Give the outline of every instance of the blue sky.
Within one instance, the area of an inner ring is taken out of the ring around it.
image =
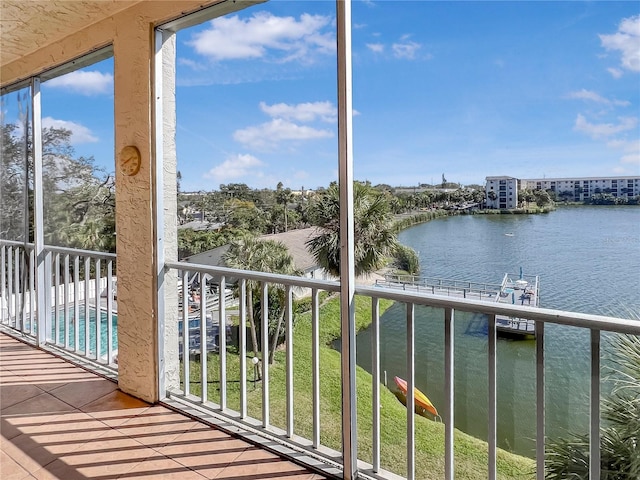
[[[525,178],[539,177],[640,175],[640,5],[636,2],[560,2],[354,1],[353,8],[354,174],[358,180],[409,186],[440,181],[443,173],[450,182],[481,183],[487,175],[509,175]],[[279,181],[292,189],[324,187],[337,178],[335,3],[327,1],[272,1],[177,33],[177,150],[183,190],[213,190],[223,183],[239,182],[258,188],[275,188]],[[113,170],[113,61],[108,60],[43,84],[44,124],[66,126],[74,132],[74,145],[78,154],[91,155],[108,170]]]

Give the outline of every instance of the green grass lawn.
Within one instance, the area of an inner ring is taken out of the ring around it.
[[[339,298],[333,297],[321,305],[319,334],[320,342],[321,444],[339,451],[341,447],[341,373],[340,353],[330,347],[330,343],[340,336]],[[294,327],[294,427],[296,435],[312,438],[312,333],[310,312],[298,317]],[[389,389],[381,386],[380,410],[381,422],[381,467],[400,475],[406,475],[406,408]],[[417,478],[440,479],[444,474],[444,425],[416,415],[415,429]],[[456,478],[474,480],[487,477],[488,450],[487,443],[455,430],[455,464]],[[372,376],[363,369],[357,366],[358,458],[370,463],[372,458]],[[284,429],[286,425],[285,351],[276,352],[274,364],[270,366],[270,424]],[[500,479],[533,478],[535,469],[534,461],[499,449],[498,454],[498,470]],[[239,356],[230,353],[227,357],[227,403],[229,408],[239,411]],[[262,391],[260,382],[253,384],[253,365],[247,360],[248,415],[261,420]],[[210,354],[208,360],[209,400],[218,402],[219,358],[217,354]],[[356,330],[368,327],[371,320],[371,299],[367,297],[356,297]],[[191,393],[199,394],[200,363],[191,361]],[[380,301],[381,313],[391,305],[391,301]]]

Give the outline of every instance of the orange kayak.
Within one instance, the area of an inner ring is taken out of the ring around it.
[[[431,413],[431,414],[435,416],[439,416],[437,410],[428,398],[428,397],[421,392],[418,388],[414,387],[414,395],[415,405],[416,405]],[[395,375],[394,380],[400,390],[406,397],[407,391],[407,382],[403,379],[396,376]]]

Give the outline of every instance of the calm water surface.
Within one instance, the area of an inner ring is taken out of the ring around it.
[[[640,207],[565,207],[546,215],[479,215],[448,217],[415,226],[402,232],[398,238],[419,253],[422,275],[465,280],[499,283],[506,272],[517,274],[521,266],[525,273],[540,275],[540,301],[542,307],[623,317],[640,316]],[[546,434],[552,438],[570,432],[588,433],[589,330],[551,325],[547,328],[545,341],[546,371]],[[500,339],[498,346],[498,446],[533,457],[535,446],[535,342]],[[455,427],[479,438],[487,439],[487,350],[486,317],[456,312],[455,323]],[[443,310],[419,307],[416,312],[416,385],[430,397],[444,417],[444,341]],[[396,304],[381,319],[381,364],[393,389],[393,375],[404,377],[406,373],[404,306]],[[370,371],[370,330],[358,334],[358,363]]]

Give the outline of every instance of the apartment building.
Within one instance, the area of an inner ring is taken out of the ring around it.
[[[584,177],[519,179],[507,176],[492,176],[486,178],[486,204],[488,208],[512,209],[518,207],[518,192],[525,189],[538,190],[546,190],[555,192],[559,200],[563,200],[580,202],[588,199],[595,194],[607,193],[617,197],[626,197],[630,198],[640,196],[640,177],[629,176],[607,177]]]
[[[570,201],[582,201],[591,197],[592,195],[600,193],[609,193],[616,197],[634,197],[640,195],[640,177],[626,176],[621,176],[617,177],[589,177],[524,179],[520,180],[520,188],[550,190],[556,193],[559,199],[566,199]]]
[[[518,204],[519,179],[507,176],[492,176],[486,178],[485,190],[486,207],[494,209],[510,209],[517,208]]]

